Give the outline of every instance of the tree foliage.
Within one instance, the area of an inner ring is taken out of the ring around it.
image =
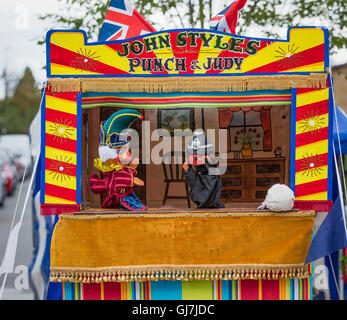
[[[339,49],[347,47],[346,30],[347,32],[346,7],[346,0],[268,0],[264,1],[248,0],[244,13],[239,24],[241,34],[245,34],[248,28],[253,27],[257,30],[261,30],[267,37],[278,38],[283,38],[287,29],[292,26],[323,26],[328,27],[330,35],[330,45],[331,53],[335,53]],[[282,29],[282,33],[278,32]]]
[[[57,29],[61,28],[66,29],[83,29],[87,34],[89,39],[97,40],[99,32],[107,12],[109,6],[110,0],[57,0],[61,3],[61,8],[60,12],[39,16],[39,19],[45,21],[49,27],[48,27],[46,31],[50,29]],[[38,42],[38,44],[44,44],[46,40],[43,36]]]
[[[347,40],[345,36],[347,25],[345,0],[248,0],[237,28],[237,33],[241,35],[250,35],[259,37],[284,38],[289,27],[304,25],[322,25],[329,27],[331,38],[330,46],[334,53],[338,49],[347,47]],[[181,28],[209,28],[209,20],[225,7],[230,4],[231,0],[224,1],[200,0],[132,0],[132,4],[157,30]],[[48,22],[51,29],[63,28],[76,29],[83,29],[87,32],[89,40],[97,40],[100,29],[108,8],[109,0],[60,0],[63,10],[59,13],[53,13],[39,18]]]
[[[18,82],[15,88],[13,96],[7,99],[6,108],[6,113],[0,117],[6,117],[7,133],[12,134],[21,134],[19,133],[27,134],[30,125],[33,119],[38,111],[41,97],[40,95],[40,91],[37,87],[32,72],[29,68],[26,68],[23,76]]]

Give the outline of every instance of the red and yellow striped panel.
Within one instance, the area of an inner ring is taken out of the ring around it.
[[[275,73],[325,72],[326,49],[326,32],[321,28],[291,28],[288,40],[273,40],[239,37],[235,35],[217,33],[209,30],[178,30],[145,35],[134,40],[126,40],[115,42],[96,44],[88,44],[85,33],[76,31],[53,31],[49,33],[48,68],[48,76],[72,76],[135,75],[223,74],[239,74],[250,73],[254,74]],[[130,59],[136,59],[137,63],[132,63]]]
[[[54,93],[46,92],[45,123],[45,183],[44,187],[45,193],[45,203],[50,204],[76,204],[76,192],[77,186],[76,182],[77,170],[77,94],[73,93]]]
[[[329,88],[324,89],[297,89],[296,102],[296,135],[295,172],[295,194],[297,200],[328,200],[328,150],[329,102]]]

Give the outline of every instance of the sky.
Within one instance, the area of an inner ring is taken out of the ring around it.
[[[37,40],[45,36],[47,29],[53,29],[56,27],[40,20],[37,17],[46,13],[57,13],[61,8],[61,4],[56,0],[0,0],[0,38],[1,42],[0,47],[0,74],[2,74],[6,64],[7,71],[11,78],[20,78],[23,74],[25,67],[30,67],[38,83],[43,83],[46,77],[43,67],[45,64],[45,47],[36,44]],[[340,50],[337,54],[331,57],[331,64],[334,65],[342,64],[347,62],[347,50]],[[213,1],[216,5],[216,14],[223,6],[222,1]],[[4,94],[4,87],[2,79],[0,79],[0,99]],[[253,31],[246,36],[257,36],[257,30],[250,30]],[[167,26],[168,30],[172,27]]]
[[[35,42],[45,34],[45,24],[37,18],[38,15],[58,10],[58,2],[55,0],[12,0],[10,1],[0,0],[0,38],[1,42],[0,47],[0,73],[2,74],[6,64],[10,78],[17,78],[22,76],[26,66],[31,68],[35,78],[38,82],[42,82],[45,78],[45,72],[42,68],[45,64],[45,53],[44,46],[38,46]],[[3,81],[1,81],[0,92],[0,98],[4,93]]]

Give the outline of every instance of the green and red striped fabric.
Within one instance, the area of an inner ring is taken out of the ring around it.
[[[114,282],[86,284],[87,283],[73,283],[65,282],[62,287],[64,300],[312,300],[312,275],[308,278],[304,279],[268,280],[239,280],[191,281],[151,281],[122,283]]]
[[[143,109],[150,108],[161,108],[198,107],[230,107],[268,105],[291,105],[291,94],[290,90],[265,90],[263,91],[231,92],[226,93],[220,92],[205,92],[201,93],[197,92],[187,93],[163,93],[159,94],[141,93],[86,93],[82,95],[82,108],[90,108],[104,106],[108,106],[127,107]]]

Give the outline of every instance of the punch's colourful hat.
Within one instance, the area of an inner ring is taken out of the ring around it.
[[[116,112],[111,115],[105,122],[101,123],[100,128],[100,133],[99,156],[101,161],[104,162],[109,159],[113,159],[117,157],[118,151],[121,148],[129,145],[130,141],[130,132],[129,127],[138,119],[143,119],[141,113],[136,110],[130,109],[124,109]]]

